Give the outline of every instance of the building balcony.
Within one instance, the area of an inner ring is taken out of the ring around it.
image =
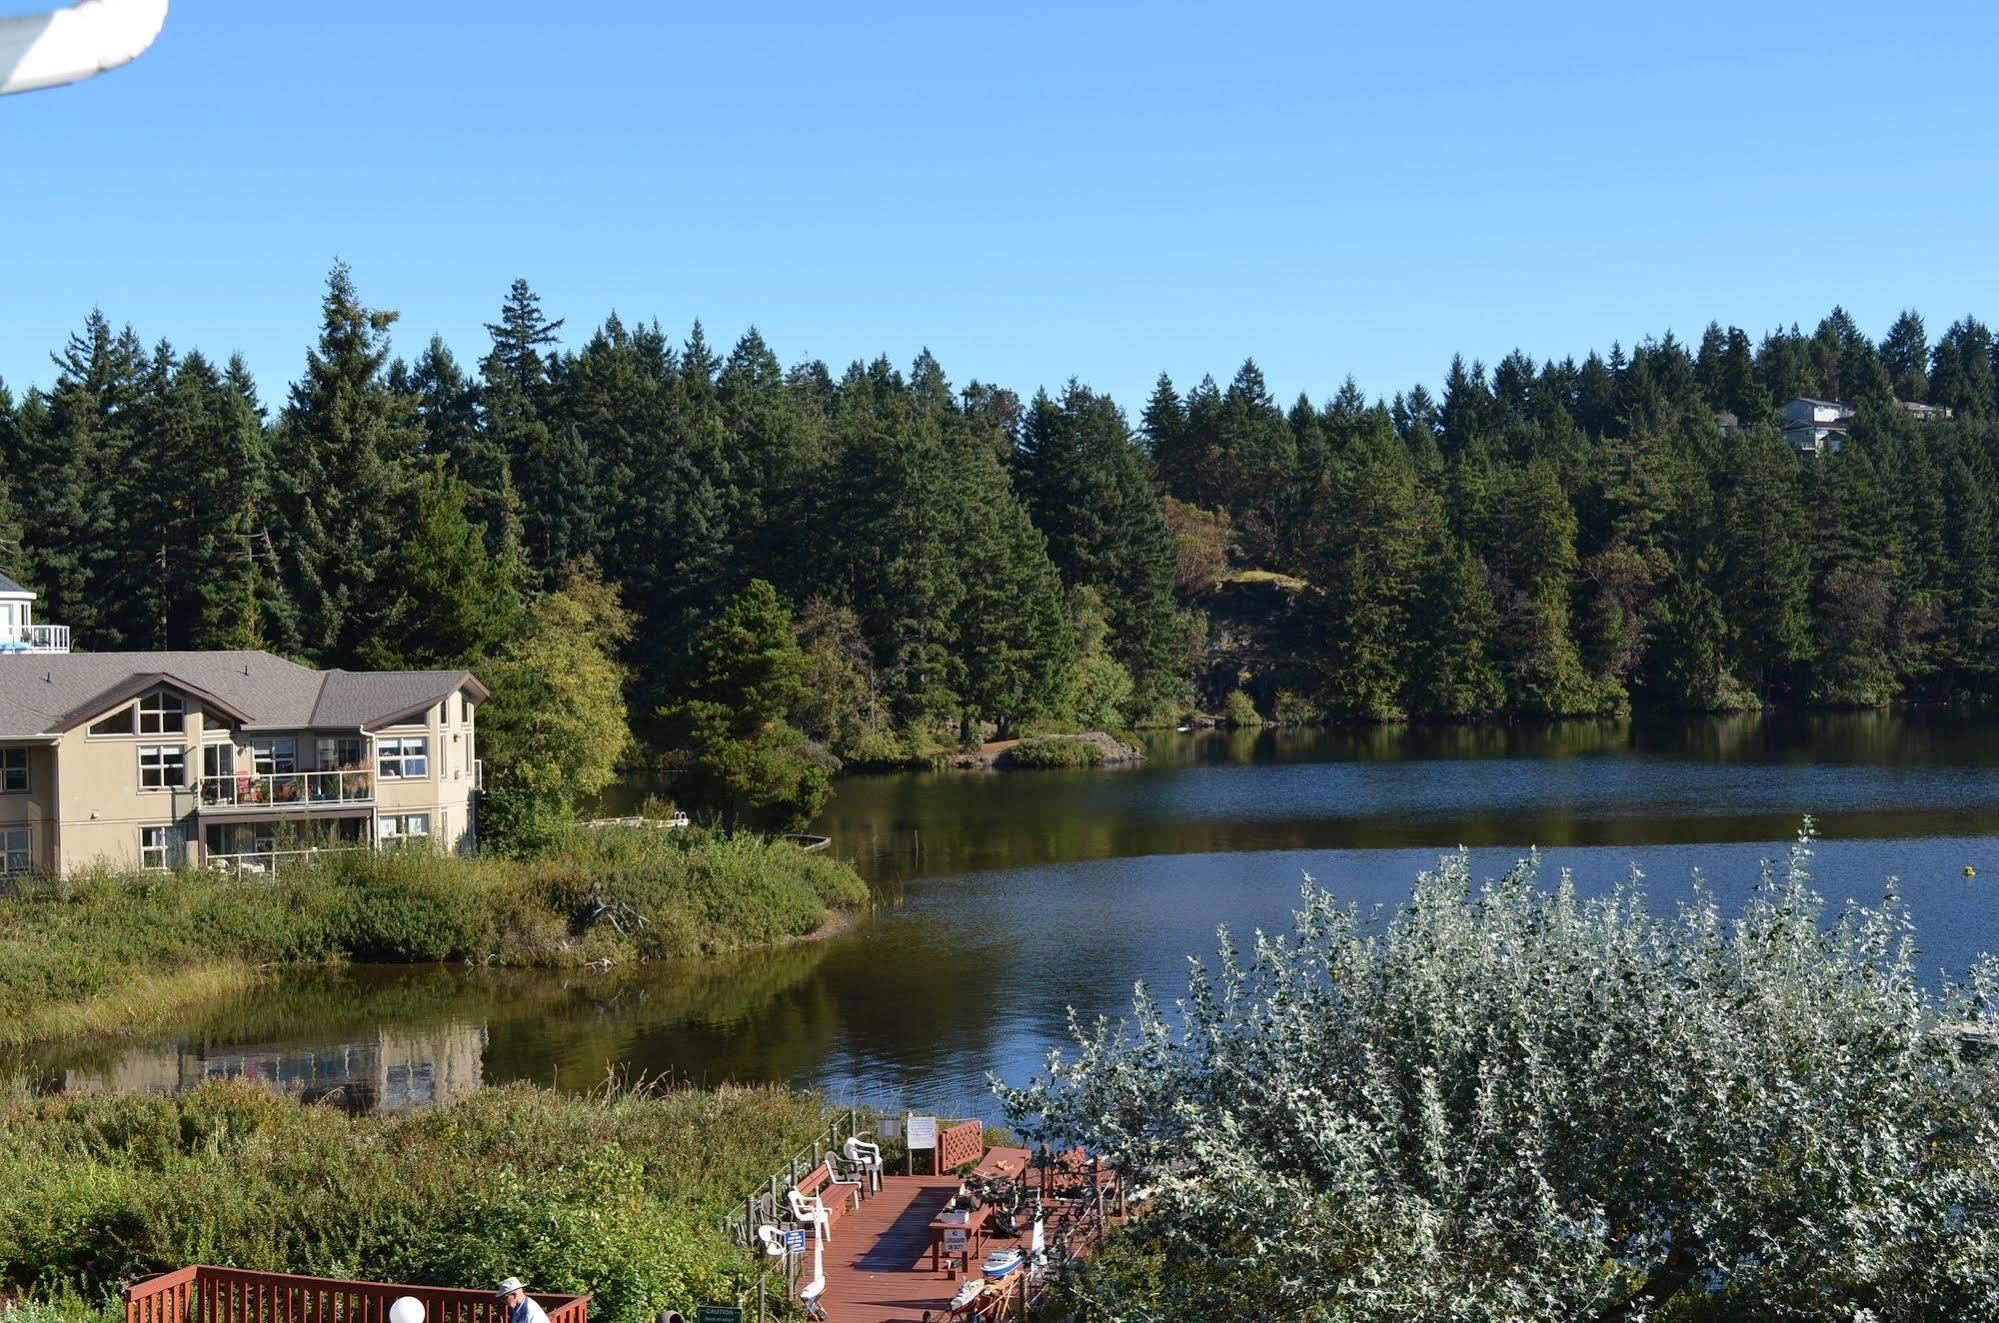
[[[233,776],[203,777],[189,790],[198,810],[315,808],[354,804],[364,805],[374,802],[374,773],[364,768],[275,774],[240,773]]]
[[[0,625],[0,654],[14,653],[65,654],[70,653],[70,628],[66,626],[39,624],[25,625]]]

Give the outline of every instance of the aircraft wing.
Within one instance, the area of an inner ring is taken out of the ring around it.
[[[150,46],[162,28],[170,0],[83,0],[75,4],[40,14],[0,17],[0,95],[52,87],[78,81],[130,62]]]

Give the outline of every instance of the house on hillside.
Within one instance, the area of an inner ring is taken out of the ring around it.
[[[469,854],[474,847],[480,770],[475,743],[475,711],[489,691],[470,671],[321,672],[260,651],[69,653],[66,630],[60,642],[0,650],[0,873],[63,873],[94,865],[156,869],[204,865],[260,874],[316,850],[410,843]],[[14,629],[47,630],[17,615]]]
[[[1847,438],[1848,429],[1855,414],[1854,406],[1846,402],[1796,397],[1783,405],[1782,422],[1783,436],[1799,453],[1818,456],[1840,450]]]
[[[1896,400],[1896,407],[1917,421],[1929,422],[1950,420],[1955,415],[1949,407],[1913,402]]]

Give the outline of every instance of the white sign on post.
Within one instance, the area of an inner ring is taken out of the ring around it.
[[[930,1150],[933,1154],[932,1170],[935,1170],[934,1152],[937,1146],[938,1130],[938,1119],[934,1116],[919,1116],[912,1114],[907,1119],[907,1135],[908,1169],[913,1175],[914,1155],[919,1149]]]

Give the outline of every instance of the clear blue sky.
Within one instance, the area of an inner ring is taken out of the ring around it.
[[[1999,319],[1999,124],[1992,99],[1999,7],[1983,4],[1638,5],[712,4],[390,0],[176,0],[159,44],[134,65],[82,85],[0,100],[0,377],[16,390],[51,378],[47,355],[95,304],[145,337],[248,358],[272,404],[299,370],[329,262],[346,258],[369,302],[402,311],[397,348],[411,355],[437,331],[470,363],[509,280],[527,275],[572,343],[611,310],[683,333],[697,315],[724,346],[755,323],[786,362],[936,352],[956,383],[979,377],[1028,391],[1076,374],[1136,410],[1162,368],[1183,386],[1255,355],[1281,397],[1329,394],[1351,372],[1371,395],[1439,379],[1454,349],[1492,361],[1514,346],[1553,357],[1669,329],[1693,337],[1711,316],[1759,331],[1845,306],[1877,337],[1900,307],[1916,305],[1936,332],[1967,311]],[[41,8],[34,0],[0,0],[0,14]]]

